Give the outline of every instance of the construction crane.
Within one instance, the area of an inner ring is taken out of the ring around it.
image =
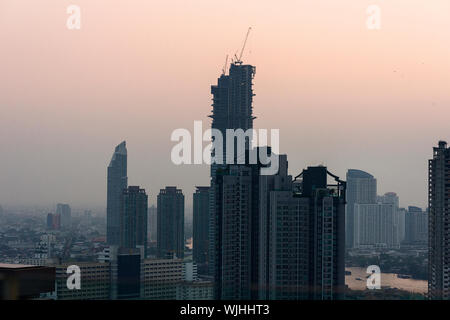
[[[229,58],[228,53],[225,60],[225,62],[224,66],[222,70],[222,75],[225,75],[226,73],[226,69],[228,61],[228,56]]]
[[[250,26],[247,32],[243,46],[241,50],[240,55],[238,58],[235,53],[235,60],[234,62],[238,64],[242,64],[242,58],[245,47],[249,36],[249,34],[252,28]]]

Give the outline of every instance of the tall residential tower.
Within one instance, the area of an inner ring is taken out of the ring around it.
[[[428,188],[429,221],[428,226],[429,231],[428,234],[429,240],[428,247],[429,251],[428,282],[428,297],[431,299],[445,300],[450,299],[450,207],[449,203],[450,195],[450,149],[445,141],[439,141],[438,146],[433,148],[433,158],[429,160],[428,179],[429,179]]]
[[[107,169],[107,243],[110,245],[120,245],[120,216],[122,193],[127,187],[128,180],[127,179],[127,155],[126,142],[124,141],[117,146]]]
[[[209,234],[209,194],[210,186],[204,187],[199,186],[193,195],[193,260],[197,263],[200,273],[205,274],[208,262]]]
[[[173,186],[169,186],[164,189],[161,189],[157,197],[157,222],[158,226],[157,233],[157,254],[159,258],[184,258],[184,248],[185,244],[184,233],[184,212],[185,198],[181,190]]]
[[[120,225],[120,247],[125,248],[131,248],[144,247],[144,257],[146,257],[147,249],[147,223],[148,197],[144,189],[142,189],[138,186],[131,186],[126,189],[123,192],[121,204]]]
[[[376,204],[377,200],[377,180],[370,174],[361,170],[353,169],[349,169],[346,176],[347,182],[347,190],[346,194],[347,198],[346,213],[346,248],[353,248],[355,244],[354,234],[355,230],[354,222],[357,217],[355,217],[355,204]]]

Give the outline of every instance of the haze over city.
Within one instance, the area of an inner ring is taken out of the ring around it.
[[[0,148],[0,204],[7,206],[24,205],[51,206],[59,201],[78,206],[106,206],[106,169],[115,146],[123,140],[127,140],[129,185],[141,185],[149,195],[149,203],[155,203],[157,191],[170,184],[183,189],[189,207],[195,186],[209,184],[209,165],[175,166],[170,159],[170,152],[175,143],[170,141],[170,133],[179,127],[193,131],[193,120],[203,120],[204,130],[210,126],[211,100],[210,86],[218,81],[227,53],[231,56],[240,50],[247,27],[253,27],[242,60],[256,66],[254,110],[256,128],[280,128],[280,151],[289,155],[289,173],[295,175],[309,165],[325,164],[344,180],[347,169],[354,168],[370,172],[378,181],[378,193],[397,192],[402,206],[415,205],[426,208],[428,159],[439,139],[448,140],[449,93],[450,73],[449,51],[450,27],[448,16],[450,4],[447,0],[435,0],[431,6],[420,0],[378,1],[382,10],[381,30],[367,30],[366,25],[366,9],[373,1],[284,1],[275,7],[273,1],[175,1],[170,1],[42,0],[38,2],[19,0],[2,0],[0,4]],[[66,7],[73,2],[82,7],[81,30],[71,31],[66,28]]]

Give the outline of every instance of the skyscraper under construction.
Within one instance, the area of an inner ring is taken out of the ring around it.
[[[224,227],[230,223],[228,217],[220,214],[220,208],[225,196],[221,186],[217,184],[216,173],[227,169],[225,163],[227,151],[226,129],[241,129],[245,131],[253,128],[253,92],[252,83],[255,73],[255,67],[251,65],[245,65],[239,60],[231,64],[228,75],[224,73],[219,77],[217,85],[211,86],[211,92],[213,96],[212,125],[212,129],[219,130],[223,138],[222,145],[222,162],[215,163],[213,159],[211,167],[211,182],[209,206],[210,213],[209,236],[209,268],[211,276],[215,277],[216,287],[216,298],[238,299],[251,298],[250,292],[251,280],[251,265],[236,267],[237,272],[241,272],[242,287],[224,294],[220,288],[224,277],[223,258],[228,249],[223,244],[232,243],[231,239],[236,237],[236,232],[229,228],[229,234]],[[252,238],[248,232],[254,229],[250,226],[241,229],[246,233],[241,247],[250,249]],[[247,172],[243,167],[241,171],[236,167],[236,172]],[[228,279],[237,276],[237,274],[229,274]],[[213,150],[213,157],[221,156]],[[246,143],[246,148],[250,147],[250,143]],[[241,213],[246,216],[246,211]],[[246,208],[247,212],[252,208]],[[234,153],[234,157],[239,156]]]

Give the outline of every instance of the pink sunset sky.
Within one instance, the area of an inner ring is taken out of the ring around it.
[[[425,207],[427,200],[427,163],[438,140],[450,140],[450,1],[446,0],[303,0],[290,1],[142,0],[0,0],[0,205],[53,205],[58,202],[66,202],[75,206],[106,206],[106,169],[115,146],[123,140],[127,140],[129,184],[147,188],[150,203],[155,203],[158,190],[170,184],[183,188],[189,207],[194,186],[209,184],[209,169],[207,165],[175,166],[169,158],[174,143],[170,141],[171,132],[179,127],[193,130],[193,120],[202,120],[206,129],[210,124],[211,100],[210,87],[220,75],[227,54],[239,53],[248,26],[252,29],[243,58],[244,62],[256,66],[254,111],[256,128],[280,128],[280,152],[288,154],[290,173],[295,175],[308,165],[323,164],[343,179],[348,168],[365,170],[377,177],[379,194],[390,191],[398,192],[401,206],[415,205]],[[366,27],[367,7],[374,4],[381,8],[381,30],[370,30]],[[67,30],[67,7],[74,4],[81,8],[81,30]]]

